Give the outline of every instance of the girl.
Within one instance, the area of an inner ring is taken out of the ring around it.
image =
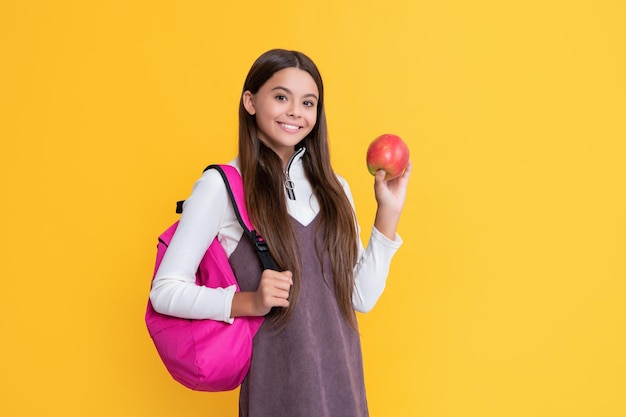
[[[268,316],[255,337],[251,368],[240,390],[240,416],[266,417],[347,417],[368,415],[360,344],[355,311],[368,312],[382,294],[392,257],[402,242],[395,230],[404,204],[411,164],[400,178],[386,181],[384,170],[376,174],[374,188],[378,207],[367,249],[361,244],[350,191],[347,183],[333,172],[330,162],[322,80],[317,67],[307,56],[297,51],[269,50],[255,61],[245,81],[239,107],[239,156],[230,163],[242,173],[247,209],[251,220],[267,243],[280,271],[262,270],[253,248],[238,224],[219,173],[210,169],[196,182],[191,195],[186,201],[179,225],[156,275],[150,295],[153,306],[160,313],[191,319],[210,319],[231,322],[239,316]],[[241,293],[232,288],[208,288],[195,285],[195,273],[202,257],[216,235],[223,245],[240,284]]]

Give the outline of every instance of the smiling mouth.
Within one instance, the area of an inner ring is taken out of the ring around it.
[[[284,129],[289,131],[293,131],[293,132],[297,131],[302,127],[298,126],[284,123],[279,123],[280,126]]]

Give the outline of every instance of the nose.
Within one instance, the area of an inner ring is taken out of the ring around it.
[[[298,118],[301,116],[300,111],[297,104],[293,104],[288,110],[287,114],[289,117]]]

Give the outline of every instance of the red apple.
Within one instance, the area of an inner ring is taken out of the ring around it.
[[[374,176],[377,171],[383,169],[386,173],[386,179],[392,179],[402,175],[408,164],[410,154],[409,149],[405,142],[399,136],[392,134],[383,134],[375,139],[370,145],[367,151],[366,161],[369,172]]]

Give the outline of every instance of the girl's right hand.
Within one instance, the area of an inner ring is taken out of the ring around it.
[[[255,292],[236,292],[233,297],[231,312],[231,317],[252,316],[263,316],[269,313],[272,307],[288,307],[289,303],[288,299],[290,290],[293,283],[291,271],[276,271],[267,269],[263,271],[258,287]]]
[[[290,290],[293,283],[291,271],[285,271],[281,272],[269,269],[263,271],[255,296],[256,311],[262,316],[268,314],[273,307],[288,307],[289,303],[288,299]]]

